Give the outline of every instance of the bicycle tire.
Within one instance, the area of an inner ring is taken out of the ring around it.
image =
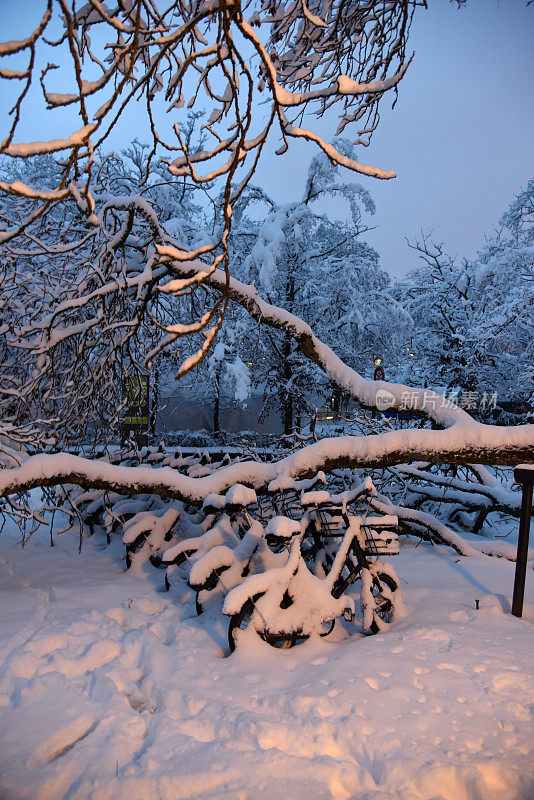
[[[333,619],[328,622],[330,623],[328,628],[325,627],[325,630],[318,635],[321,637],[325,637],[329,635],[333,631],[335,624],[335,619]]]
[[[246,601],[238,613],[231,615],[228,632],[228,640],[229,648],[231,653],[235,651],[236,644],[233,632],[237,629],[244,630],[250,622],[255,609],[255,603],[263,594],[259,594]],[[299,638],[297,633],[285,634],[274,634],[266,631],[262,631],[257,633],[260,638],[271,646],[278,649],[287,649],[294,646]],[[300,637],[304,642],[305,637]]]
[[[236,643],[234,637],[234,630],[239,629],[244,630],[248,625],[254,611],[254,598],[247,600],[238,613],[231,615],[228,632],[228,640],[229,648],[231,653],[235,651]]]
[[[306,636],[300,636],[295,632],[290,634],[280,633],[274,634],[264,631],[259,633],[260,637],[261,638],[272,647],[279,649],[288,649],[304,641],[309,637]]]
[[[393,620],[394,616],[394,594],[399,588],[396,580],[388,573],[380,572],[373,576],[373,598],[379,600],[373,613],[373,620],[370,627],[369,632],[374,635],[384,630],[384,626],[389,626]],[[392,598],[382,596],[378,584],[383,583],[392,592]],[[377,621],[377,616],[380,621],[380,625]],[[380,598],[383,598],[381,603]]]

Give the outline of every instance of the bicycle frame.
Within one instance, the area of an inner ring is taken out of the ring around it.
[[[349,597],[342,597],[343,592],[333,592],[346,564],[349,553],[355,541],[358,569],[362,569],[368,564],[358,539],[361,535],[361,520],[357,516],[349,519],[342,543],[331,569],[325,578],[319,578],[310,572],[301,554],[301,545],[305,529],[291,540],[286,564],[282,567],[249,577],[246,582],[235,588],[227,596],[222,611],[231,616],[239,613],[245,604],[252,602],[255,609],[254,626],[258,634],[264,638],[286,636],[305,636],[324,633],[324,624],[344,615],[354,617],[354,599]]]
[[[368,533],[361,517],[342,514],[346,527],[340,548],[327,575],[322,579],[311,573],[302,556],[301,545],[308,525],[304,524],[301,533],[292,538],[286,563],[283,567],[250,577],[240,586],[228,593],[222,611],[230,616],[229,639],[230,651],[235,648],[234,631],[245,622],[252,625],[259,636],[273,646],[290,647],[298,641],[313,635],[325,636],[330,633],[337,618],[355,619],[354,599],[345,595],[346,589],[358,579],[362,579],[361,603],[364,614],[366,632],[376,633],[391,621],[393,613],[393,594],[399,588],[392,569],[379,561],[371,564],[365,551]]]

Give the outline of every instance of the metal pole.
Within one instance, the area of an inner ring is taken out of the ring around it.
[[[513,471],[516,482],[522,484],[522,502],[517,552],[512,609],[511,613],[518,617],[522,616],[527,563],[530,523],[530,519],[532,511],[532,504],[534,477],[534,470],[519,467]]]

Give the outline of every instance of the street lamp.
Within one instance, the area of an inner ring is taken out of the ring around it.
[[[382,357],[377,354],[373,354],[373,362],[375,367],[374,374],[374,381],[381,381],[385,380],[384,370],[382,366]]]

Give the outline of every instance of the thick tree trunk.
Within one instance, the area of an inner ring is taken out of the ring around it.
[[[220,432],[220,400],[218,392],[214,400],[213,417],[213,432]]]
[[[291,349],[291,340],[288,334],[285,334],[282,348],[283,360],[283,369],[284,389],[282,395],[282,420],[285,435],[290,435],[293,431],[293,394],[291,390],[287,388],[290,384],[293,375],[292,366],[290,361]]]
[[[150,411],[149,420],[149,433],[153,436],[155,435],[156,427],[156,419],[159,406],[159,369],[156,364],[152,386],[152,397],[149,406]],[[150,390],[150,382],[149,384],[149,392]]]
[[[333,416],[335,421],[339,420],[340,416],[341,404],[341,391],[338,387],[334,387],[332,397],[332,408]]]

